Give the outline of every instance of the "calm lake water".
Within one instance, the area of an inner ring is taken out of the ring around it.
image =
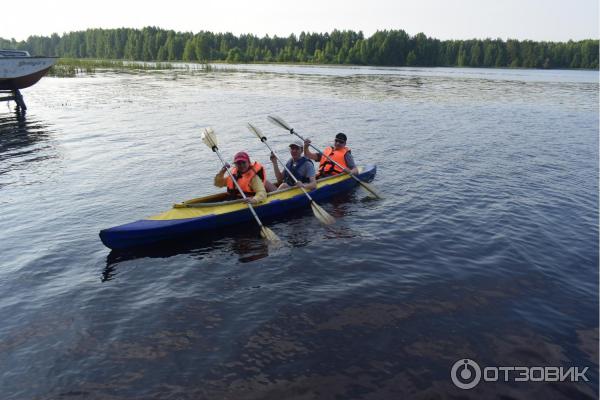
[[[135,73],[102,72],[75,78],[47,78],[23,92],[30,111],[22,119],[0,102],[0,399],[257,399],[546,398],[598,398],[598,172],[599,88],[597,71],[534,71],[528,70],[317,67],[260,65],[224,67],[209,73],[176,70]],[[360,189],[320,204],[339,221],[332,227],[322,227],[308,209],[267,223],[285,242],[279,249],[266,246],[253,224],[136,254],[111,253],[98,239],[98,231],[167,210],[172,203],[218,191],[211,184],[220,162],[200,140],[201,127],[214,127],[226,158],[245,148],[253,158],[269,165],[267,150],[244,126],[248,121],[262,129],[282,156],[290,136],[265,120],[268,114],[278,114],[319,146],[328,146],[336,132],[345,132],[358,164],[376,163],[379,169],[373,184],[386,195],[383,201],[368,200]],[[453,363],[466,357],[485,366],[587,367],[588,382],[485,382],[463,391],[450,380]]]

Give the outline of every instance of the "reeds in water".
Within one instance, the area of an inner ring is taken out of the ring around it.
[[[61,77],[74,77],[83,74],[94,74],[98,70],[136,71],[167,70],[175,69],[172,63],[166,62],[143,62],[116,60],[77,59],[69,58],[62,58],[48,71],[48,76]]]
[[[142,71],[163,71],[167,70],[186,71],[193,74],[197,72],[205,73],[216,72],[237,72],[235,68],[219,66],[206,63],[192,63],[178,62],[174,63],[168,62],[149,62],[137,61],[115,60],[89,59],[60,58],[56,64],[48,71],[48,76],[59,77],[75,77],[79,75],[89,74],[93,74],[100,70],[137,72]]]

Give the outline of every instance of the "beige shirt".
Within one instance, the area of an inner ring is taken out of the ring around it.
[[[255,193],[254,197],[259,203],[265,200],[267,196],[267,193],[263,182],[256,174],[250,182],[250,186]],[[227,187],[227,182],[226,178],[227,178],[226,172],[219,172],[214,179],[214,185],[217,187]]]

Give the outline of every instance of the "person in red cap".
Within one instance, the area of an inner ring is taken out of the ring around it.
[[[275,186],[266,179],[266,172],[262,165],[258,162],[251,163],[249,155],[243,151],[239,151],[234,157],[234,161],[235,167],[230,170],[237,181],[240,187],[247,197],[246,203],[257,204],[265,200],[267,196],[267,187],[272,190],[275,190]],[[232,199],[238,198],[242,197],[232,180],[226,173],[225,165],[214,178],[214,184],[218,187],[227,187],[227,191]]]
[[[355,164],[350,148],[346,147],[347,137],[345,134],[340,132],[335,136],[334,145],[326,148],[323,153],[312,153],[309,148],[311,141],[307,139],[304,144],[304,153],[307,158],[320,162],[319,169],[317,175],[317,179],[325,177],[339,174],[343,172],[354,174],[358,174],[358,169]],[[342,169],[327,159],[326,155],[344,168]]]

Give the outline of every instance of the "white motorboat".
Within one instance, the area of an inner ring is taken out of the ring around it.
[[[16,90],[29,87],[38,82],[48,71],[55,64],[57,57],[32,57],[27,51],[15,50],[0,50],[0,90]]]

